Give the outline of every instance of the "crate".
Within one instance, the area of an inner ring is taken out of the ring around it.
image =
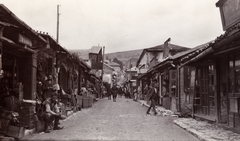
[[[89,107],[92,107],[93,103],[93,97],[89,97]]]
[[[77,95],[77,106],[81,108],[82,108],[83,102],[83,96]]]
[[[82,104],[83,108],[88,108],[90,105],[89,97],[83,97],[83,106]]]
[[[20,138],[24,137],[25,129],[24,127],[20,127],[12,125],[9,125],[7,129],[6,135],[12,137],[16,138]]]

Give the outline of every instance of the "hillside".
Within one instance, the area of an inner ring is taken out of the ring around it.
[[[136,58],[138,59],[141,54],[143,50],[144,49],[141,49],[137,50],[125,51],[121,52],[109,53],[105,54],[106,59],[108,59],[108,60],[116,58],[121,61],[124,62],[128,61],[132,58]]]

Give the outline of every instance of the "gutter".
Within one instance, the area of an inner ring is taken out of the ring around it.
[[[185,65],[193,62],[198,60],[202,58],[208,54],[213,52],[215,50],[211,47],[208,48],[196,56],[186,62],[179,66],[179,68],[183,67]]]
[[[221,47],[231,43],[234,41],[239,39],[240,37],[240,32],[239,31],[235,34],[231,35],[227,38],[222,40],[214,45],[212,48],[215,50]]]

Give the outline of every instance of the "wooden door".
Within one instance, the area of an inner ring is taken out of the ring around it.
[[[162,92],[162,75],[159,75],[159,104],[162,105],[162,95],[163,97]]]
[[[195,88],[194,105],[194,113],[206,116],[208,116],[213,117],[210,119],[215,119],[216,117],[216,101],[217,103],[216,96],[217,93],[216,88],[216,69],[214,64],[212,63],[211,63],[206,64],[206,65],[198,67],[196,71],[196,79],[195,84],[196,84]]]
[[[175,112],[179,110],[177,108],[178,100],[177,85],[177,71],[176,69],[174,70],[170,70],[169,73],[169,89],[171,104],[171,110]]]
[[[209,112],[208,110],[209,115],[215,116],[216,115],[217,107],[216,109],[217,103],[217,99],[216,101],[217,96],[215,95],[217,95],[216,84],[216,71],[215,66],[214,64],[210,64],[209,66],[208,64],[208,100],[209,110],[208,108]]]

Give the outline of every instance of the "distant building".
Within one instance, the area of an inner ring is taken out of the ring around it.
[[[114,68],[115,71],[119,73],[120,71],[121,73],[121,68],[120,64],[113,62],[112,61],[109,65]]]
[[[139,70],[139,73],[146,73],[151,67],[156,65],[158,63],[163,61],[164,51],[164,44],[153,47],[144,49],[141,54],[138,60],[137,61],[136,66]],[[180,52],[188,50],[189,48],[172,44],[168,44],[168,46],[167,48],[169,56],[172,56]],[[166,51],[166,48],[165,49]]]
[[[114,70],[114,68],[108,64],[104,63],[103,68],[103,73],[106,74],[112,74]]]
[[[138,59],[139,58],[131,58],[124,64],[126,65],[126,69],[128,69],[136,66]]]
[[[138,69],[137,67],[132,67],[134,68],[128,69],[125,71],[125,82],[130,82],[129,85],[130,83],[129,87],[130,85],[130,93],[133,94],[133,91],[137,89],[137,83]]]
[[[102,52],[102,47],[100,46],[93,46],[89,49],[79,50],[70,50],[70,52],[74,52],[76,54],[86,62],[91,68],[91,73],[96,75],[96,76],[100,78],[102,74],[103,65],[102,62],[103,57]]]

